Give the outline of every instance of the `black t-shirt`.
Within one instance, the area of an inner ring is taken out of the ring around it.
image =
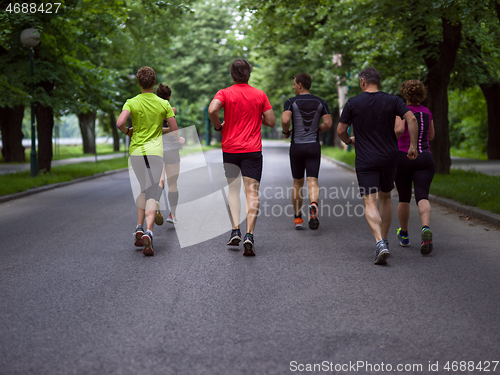
[[[288,110],[292,112],[292,122],[293,126],[292,139],[292,143],[312,143],[319,142],[318,137],[318,129],[321,123],[322,117],[327,114],[330,114],[327,103],[319,97],[318,97],[309,93],[296,96],[287,100],[284,105],[284,111]]]
[[[410,110],[399,97],[378,91],[379,92],[365,92],[348,100],[341,114],[339,121],[353,126],[355,139],[356,161],[356,168],[363,167],[367,168],[395,164],[398,151],[398,144],[394,129],[396,115],[401,117]]]

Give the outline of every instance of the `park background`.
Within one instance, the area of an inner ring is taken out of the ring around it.
[[[217,91],[232,84],[228,66],[235,58],[246,58],[254,68],[249,84],[266,91],[278,120],[285,100],[293,95],[293,76],[301,72],[309,72],[313,81],[311,92],[327,100],[335,126],[321,138],[325,153],[353,165],[355,150],[344,150],[334,131],[345,98],[360,94],[357,73],[366,66],[376,67],[382,74],[381,90],[398,95],[400,83],[408,79],[421,79],[429,89],[426,105],[432,111],[436,128],[436,137],[431,146],[438,173],[432,187],[442,195],[500,213],[500,204],[495,196],[499,185],[498,179],[472,172],[465,174],[450,170],[452,156],[496,160],[500,159],[500,6],[499,0],[476,1],[468,0],[377,0],[263,1],[259,0],[169,1],[130,0],[62,1],[57,13],[45,13],[47,2],[32,1],[36,8],[23,7],[21,1],[1,1],[0,19],[0,126],[2,137],[1,163],[27,162],[30,150],[26,143],[31,138],[30,105],[36,114],[38,171],[47,179],[53,173],[51,161],[60,157],[61,138],[81,138],[74,153],[63,150],[62,155],[123,152],[124,137],[114,126],[124,102],[141,92],[134,75],[141,66],[152,66],[157,74],[157,82],[169,85],[173,91],[171,102],[179,111],[177,120],[180,127],[196,125],[201,141],[213,144],[220,140],[208,123],[206,108]],[[34,48],[34,74],[30,77],[29,52],[19,41],[20,32],[29,27],[35,28],[41,33],[41,43]],[[263,138],[282,138],[279,121],[275,129],[263,129]],[[100,150],[95,141],[101,136],[112,144]],[[44,182],[30,183],[23,179],[24,188],[36,187]],[[458,190],[464,198],[449,196],[449,190]],[[473,195],[480,195],[481,203],[469,201]],[[445,180],[445,186],[435,186]]]

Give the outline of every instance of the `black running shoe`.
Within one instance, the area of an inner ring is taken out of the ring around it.
[[[309,207],[310,218],[309,221],[309,228],[313,230],[317,230],[319,228],[318,209],[317,205],[315,204],[311,204]]]
[[[254,237],[252,234],[248,233],[245,236],[244,241],[244,245],[243,243],[244,248],[243,255],[246,256],[255,256]]]
[[[387,264],[386,260],[390,257],[390,253],[384,241],[382,240],[378,242],[377,241],[375,255],[374,264],[381,265]]]
[[[147,230],[145,234],[142,237],[142,243],[144,247],[143,250],[143,254],[147,256],[152,256],[154,255],[153,244],[153,233],[149,230]]]
[[[135,232],[133,233],[134,235],[134,245],[138,247],[142,247],[143,246],[142,241],[142,237],[144,234],[144,229],[142,225],[137,225]]]
[[[241,240],[241,234],[240,229],[233,229],[231,233],[231,236],[229,242],[226,244],[229,246],[239,246],[239,244]]]

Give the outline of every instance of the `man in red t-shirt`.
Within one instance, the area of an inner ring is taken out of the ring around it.
[[[234,85],[217,92],[208,109],[210,119],[214,125],[214,129],[222,134],[222,145],[224,168],[229,187],[228,200],[233,228],[228,245],[233,246],[238,246],[241,240],[241,233],[239,228],[241,180],[239,176],[241,172],[246,196],[247,232],[244,238],[244,256],[255,256],[255,251],[253,234],[259,209],[259,198],[258,193],[262,172],[262,155],[261,124],[272,128],[275,124],[275,116],[266,94],[261,90],[254,88],[247,83],[252,69],[248,62],[242,59],[237,59],[232,64],[230,70]],[[224,124],[220,123],[218,112],[224,107]]]

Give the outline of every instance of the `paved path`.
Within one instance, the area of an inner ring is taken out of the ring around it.
[[[122,172],[0,204],[0,235],[4,240],[0,249],[0,374],[211,374],[215,375],[312,373],[305,366],[364,364],[355,371],[335,373],[381,374],[381,364],[392,366],[392,374],[429,374],[429,364],[440,366],[436,374],[458,373],[444,370],[447,361],[498,361],[500,357],[500,302],[496,288],[500,283],[499,231],[472,221],[465,221],[439,206],[433,210],[432,225],[435,235],[435,250],[429,258],[420,256],[418,246],[419,219],[414,209],[409,223],[412,246],[403,249],[395,244],[395,222],[391,229],[391,257],[387,266],[373,266],[373,241],[359,207],[361,201],[351,190],[355,185],[355,174],[323,161],[320,174],[322,205],[320,230],[293,230],[293,217],[285,215],[291,196],[285,191],[291,184],[287,147],[265,148],[261,211],[256,230],[257,257],[247,258],[225,246],[229,233],[181,249],[175,230],[165,224],[155,229],[156,256],[147,258],[131,244],[136,215],[127,172]],[[180,197],[183,202],[219,189],[203,181],[203,173],[192,170],[185,174]],[[220,150],[205,153],[210,163],[220,163]],[[211,202],[206,199],[199,200],[200,210]],[[397,372],[397,365],[407,366],[410,370]],[[193,228],[193,236],[203,228]]]
[[[26,163],[0,163],[0,174],[15,173],[21,171],[30,170],[30,162]],[[60,165],[74,164],[78,163],[87,162],[96,162],[96,157],[94,156],[90,156],[86,157],[75,158],[56,160],[52,161],[51,165],[52,167]],[[107,160],[119,157],[123,157],[125,155],[122,153],[116,154],[98,155],[97,160]]]

